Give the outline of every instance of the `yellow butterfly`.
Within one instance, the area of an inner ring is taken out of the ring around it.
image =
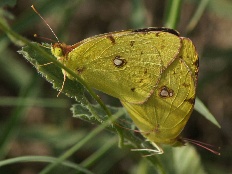
[[[145,137],[154,144],[157,150],[141,149],[139,150],[148,150],[152,152],[159,153],[163,152],[158,144],[166,144],[177,145],[181,143],[179,135],[185,126],[192,112],[196,95],[196,88],[199,64],[196,50],[192,42],[188,38],[180,37],[178,32],[172,29],[151,27],[142,29],[113,32],[95,36],[86,39],[73,45],[67,45],[59,42],[52,45],[51,52],[59,61],[78,75],[90,86],[119,99],[127,110],[130,116],[143,135]],[[64,70],[62,70],[65,77],[72,79],[74,78]],[[32,7],[35,12],[44,20],[38,12]],[[50,26],[45,22],[53,32]]]
[[[71,46],[65,44],[57,43],[52,46],[52,53],[63,64],[75,72],[86,82],[92,87],[120,99],[129,114],[136,125],[141,131],[144,137],[154,143],[175,144],[180,133],[186,124],[193,109],[195,99],[195,95],[198,71],[198,56],[194,46],[188,38],[180,37],[178,33],[174,30],[163,28],[145,28],[145,29],[122,31],[109,33],[92,37]],[[70,75],[63,70],[63,72],[68,78],[73,79]],[[159,147],[157,153],[163,152]]]

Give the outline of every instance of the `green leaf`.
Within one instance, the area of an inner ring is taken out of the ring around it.
[[[60,90],[64,81],[64,76],[60,68],[51,62],[45,57],[36,49],[30,45],[28,45],[24,47],[23,46],[22,50],[18,51],[18,53],[23,55],[37,70],[46,80],[53,84],[53,87]],[[67,79],[66,78],[64,85],[64,89],[61,91],[63,92],[70,97],[75,97],[79,99],[83,98],[84,87],[78,82]],[[42,46],[37,43],[33,43],[31,44],[42,48],[46,53],[51,54],[50,49],[42,47]],[[51,63],[52,64],[47,64],[47,63]],[[54,59],[55,61],[55,56]]]
[[[188,24],[186,28],[186,33],[188,33],[192,32],[199,22],[206,9],[208,5],[210,0],[201,0],[199,3],[197,8],[194,14]]]
[[[220,125],[215,118],[209,111],[207,108],[202,102],[199,98],[196,98],[195,105],[194,107],[196,111],[197,111],[208,120],[215,125],[220,128],[222,127]]]
[[[177,26],[179,20],[181,9],[182,4],[182,0],[169,0],[166,2],[167,4],[165,11],[165,15],[164,20],[165,21],[164,26],[166,26],[166,27],[175,29]]]
[[[73,114],[73,116],[89,122],[96,123],[103,122],[107,120],[108,118],[106,114],[102,108],[101,109],[100,105],[90,105],[90,104],[86,102],[84,105],[83,101],[81,104],[76,104],[72,106],[71,110]],[[132,124],[132,122],[129,118],[128,115],[123,107],[119,107],[107,106],[107,107],[113,115],[121,111],[122,115],[120,119],[126,120],[128,122],[123,125],[122,124],[124,123],[119,121],[118,125],[119,124],[126,127],[131,128],[131,127],[127,127],[133,125]],[[99,119],[96,119],[97,118]]]
[[[187,174],[185,173],[192,174],[206,174],[206,172],[204,171],[202,163],[199,155],[196,151],[191,145],[187,145],[187,146],[179,148],[173,148],[173,161],[176,174]]]
[[[166,146],[164,147],[165,153],[161,155],[158,156],[158,158],[162,163],[164,167],[165,171],[165,173],[170,174],[207,174],[204,170],[200,155],[197,152],[193,146],[189,145],[185,146],[179,147],[174,147]],[[138,174],[142,173],[153,174],[159,174],[158,172],[153,169],[151,165],[150,164],[143,160],[147,159],[145,158],[141,161],[140,165],[137,166],[133,172],[134,173]]]

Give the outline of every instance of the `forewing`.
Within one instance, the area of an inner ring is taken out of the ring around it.
[[[68,58],[66,65],[70,67],[75,71],[92,87],[126,102],[140,104],[144,103],[153,93],[160,80],[162,71],[167,68],[171,62],[175,60],[181,48],[181,39],[176,35],[160,31],[137,32],[129,31],[122,32],[118,32],[104,35],[85,40],[76,48],[72,51]]]

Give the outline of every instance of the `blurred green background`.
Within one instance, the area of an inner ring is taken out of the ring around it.
[[[197,94],[223,128],[219,129],[202,117],[198,112],[194,111],[183,132],[183,136],[221,147],[221,156],[218,156],[198,147],[196,148],[201,160],[201,165],[205,173],[232,173],[232,106],[232,38],[232,0],[189,0],[175,1],[167,0],[163,1],[157,0],[128,0],[124,1],[116,0],[111,1],[105,0],[77,0],[73,1],[51,0],[42,0],[38,1],[28,0],[17,0],[6,1],[2,0],[0,4],[0,20],[6,19],[11,29],[23,36],[35,42],[41,42],[41,40],[33,37],[34,33],[48,38],[55,39],[51,32],[30,6],[33,4],[53,29],[58,36],[59,40],[68,44],[73,44],[85,38],[98,34],[113,31],[153,26],[158,27],[162,26],[175,27],[182,35],[190,38],[196,46],[200,59],[200,70]],[[57,98],[57,91],[53,89],[50,83],[46,82],[22,56],[17,53],[20,48],[19,43],[9,40],[4,33],[0,31],[0,144],[0,160],[11,159],[15,157],[32,155],[57,157],[88,134],[95,126],[72,117],[69,107],[76,102],[62,94]],[[94,173],[139,173],[143,171],[154,173],[152,168],[144,158],[127,148],[119,149],[117,145],[117,137],[105,131],[90,141],[79,151],[72,156],[69,160],[75,163],[80,163],[95,152],[101,148],[105,149],[100,157],[87,166]],[[26,162],[13,164],[0,167],[0,173],[35,174],[42,170],[48,164],[44,162],[36,162],[32,159]],[[98,93],[107,105],[120,106],[120,101],[103,94]],[[59,167],[55,173],[78,173],[66,167]],[[181,3],[174,16],[170,15],[170,8],[174,6],[176,1]],[[185,155],[174,162],[182,164],[185,159]],[[169,161],[169,152],[165,152],[165,158]],[[166,173],[175,173],[173,169]]]

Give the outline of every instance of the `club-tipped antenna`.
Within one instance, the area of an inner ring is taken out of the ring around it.
[[[52,39],[41,36],[37,34],[34,34],[35,39],[36,38],[39,38],[45,40],[51,41],[51,42],[55,43],[56,41]]]
[[[35,8],[34,5],[31,5],[31,7],[35,12],[35,13],[39,15],[39,16],[49,28],[50,30],[53,34],[58,42],[59,44],[60,42],[57,36],[50,26],[46,21]]]

